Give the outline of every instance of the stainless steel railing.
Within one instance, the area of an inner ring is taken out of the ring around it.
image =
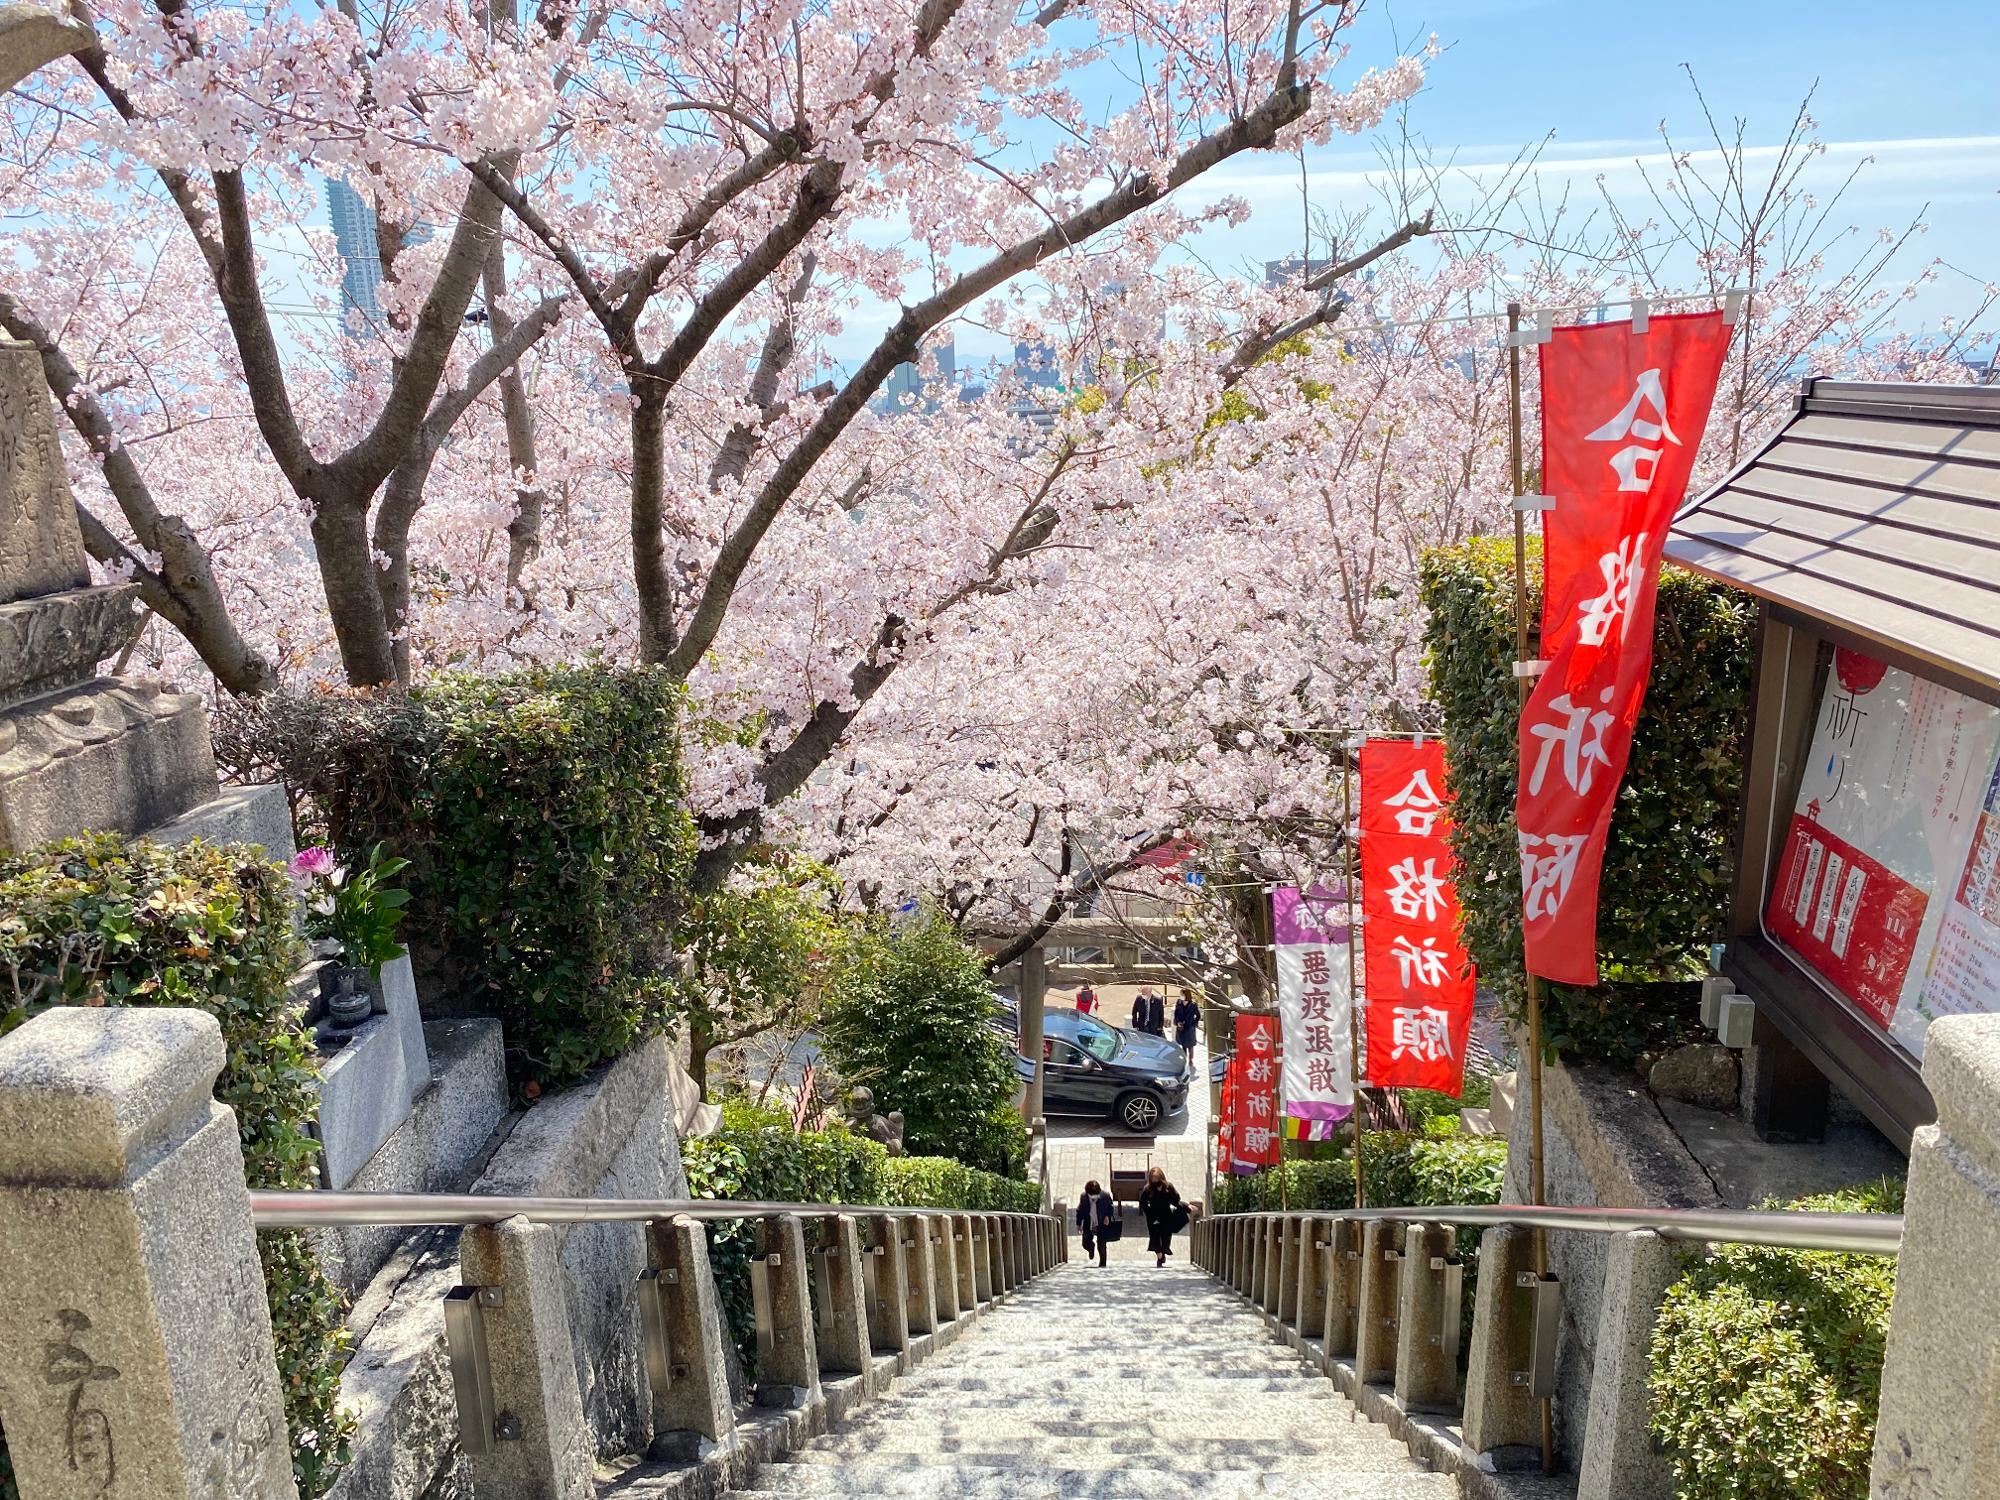
[[[1045,1215],[1020,1211],[956,1209],[896,1206],[691,1199],[645,1200],[446,1194],[254,1190],[249,1194],[254,1222],[257,1228],[364,1226],[420,1227],[490,1225],[516,1216],[538,1223],[643,1222],[684,1217],[707,1222],[784,1215],[816,1216],[834,1214],[926,1217],[977,1214],[988,1217],[1037,1219]]]
[[[1645,1230],[1679,1242],[1728,1243],[1893,1256],[1899,1254],[1904,1222],[1901,1214],[1828,1213],[1824,1212],[1591,1208],[1499,1204],[1372,1208],[1339,1210],[1244,1210],[1213,1216],[1218,1221],[1241,1217],[1307,1218],[1346,1221],[1380,1220],[1484,1227],[1507,1226],[1606,1234]]]

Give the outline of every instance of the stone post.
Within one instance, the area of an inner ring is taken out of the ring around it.
[[[1293,1295],[1296,1335],[1302,1349],[1308,1339],[1320,1339],[1323,1333],[1324,1299],[1324,1277],[1329,1221],[1307,1216],[1302,1222],[1297,1267],[1297,1283]]]
[[[1517,1225],[1486,1228],[1480,1242],[1479,1273],[1467,1370],[1463,1429],[1465,1446],[1474,1454],[1491,1454],[1504,1449],[1532,1450],[1539,1457],[1541,1404],[1531,1395],[1528,1378],[1533,1331],[1533,1306],[1528,1294],[1518,1288],[1519,1277],[1533,1272],[1533,1231]]]
[[[807,1406],[819,1395],[818,1367],[802,1221],[797,1214],[777,1214],[759,1218],[756,1231],[758,1247],[751,1274],[762,1281],[763,1305],[758,1308],[760,1325],[768,1317],[768,1329],[760,1326],[758,1376],[755,1397],[758,1406],[788,1408]]]
[[[1362,1225],[1358,1221],[1340,1220],[1329,1225],[1322,1333],[1325,1356],[1329,1363],[1335,1358],[1353,1355],[1356,1351],[1359,1314]]]
[[[1245,1294],[1254,1307],[1262,1307],[1264,1270],[1266,1262],[1266,1245],[1270,1222],[1265,1215],[1259,1214],[1252,1217],[1248,1230],[1248,1237]]]
[[[89,48],[96,41],[91,27],[62,10],[48,5],[0,3],[0,93],[5,93],[37,68],[62,56]]]
[[[905,1253],[910,1331],[912,1335],[927,1335],[936,1332],[937,1320],[932,1248],[926,1219],[913,1214],[900,1220],[902,1244]]]
[[[686,1462],[698,1460],[712,1445],[731,1439],[736,1425],[730,1397],[719,1304],[710,1267],[705,1229],[699,1222],[682,1215],[669,1221],[655,1221],[646,1228],[650,1278],[656,1279],[663,1311],[665,1368],[650,1368],[654,1436],[649,1453],[655,1459]]]
[[[1357,1379],[1362,1382],[1394,1383],[1396,1371],[1400,1275],[1406,1226],[1399,1222],[1367,1219],[1362,1225],[1362,1253],[1359,1265],[1359,1304],[1355,1361]]]
[[[821,1372],[869,1376],[872,1372],[869,1319],[859,1222],[853,1215],[829,1215],[821,1221],[824,1240],[823,1258],[825,1295],[829,1306],[821,1322],[826,1336],[817,1343]]]
[[[552,1230],[515,1217],[497,1225],[468,1228],[460,1243],[461,1273],[467,1285],[493,1291],[481,1304],[497,1420],[490,1451],[470,1455],[474,1484],[482,1500],[593,1500],[594,1453],[578,1387],[561,1266]]]
[[[1280,1221],[1279,1276],[1273,1310],[1281,1328],[1295,1324],[1297,1315],[1297,1280],[1301,1249],[1303,1223],[1299,1218],[1287,1217]]]
[[[110,1496],[166,1500],[296,1500],[290,1449],[235,1117],[211,1097],[226,1052],[216,1019],[192,1010],[58,1007],[0,1039],[0,1414],[23,1500],[94,1500]]]
[[[992,1248],[990,1219],[984,1215],[972,1215],[968,1221],[969,1227],[970,1264],[972,1268],[975,1293],[975,1305],[983,1307],[991,1303],[994,1295],[992,1269]]]
[[[1995,1293],[1993,1267],[2000,1254],[2000,1015],[1963,1015],[1940,1018],[1928,1028],[1923,1076],[1938,1109],[1938,1122],[1915,1132],[1910,1163],[1905,1224],[1884,1369],[1869,1492],[1878,1500],[1990,1500],[2000,1489],[2000,1298]]]
[[[1268,1316],[1275,1318],[1278,1313],[1287,1220],[1273,1214],[1267,1217],[1259,1305]]]
[[[940,1324],[948,1328],[955,1326],[959,1316],[955,1234],[955,1220],[945,1216],[931,1216],[922,1221],[931,1237],[934,1281],[934,1300]]]
[[[874,1353],[894,1356],[901,1363],[907,1361],[910,1347],[906,1263],[901,1242],[901,1226],[898,1216],[876,1215],[868,1219],[868,1318],[870,1342]]]
[[[1406,1226],[1396,1357],[1395,1395],[1406,1411],[1448,1412],[1458,1410],[1457,1356],[1462,1315],[1462,1265],[1456,1254],[1454,1229],[1433,1223]]]
[[[1577,1500],[1671,1500],[1676,1491],[1670,1466],[1651,1441],[1647,1381],[1652,1333],[1664,1295],[1683,1267],[1681,1257],[1670,1243],[1650,1232],[1636,1231],[1611,1236],[1603,1279]]]
[[[980,1304],[975,1264],[977,1247],[974,1236],[974,1219],[969,1215],[953,1216],[949,1223],[954,1242],[957,1296],[961,1314],[975,1318]]]

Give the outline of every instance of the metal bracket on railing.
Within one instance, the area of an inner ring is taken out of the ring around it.
[[[1532,1271],[1522,1271],[1516,1275],[1516,1287],[1529,1291],[1531,1298],[1531,1333],[1528,1370],[1512,1372],[1512,1384],[1527,1385],[1532,1398],[1551,1399],[1556,1394],[1556,1357],[1560,1326],[1561,1303],[1560,1282],[1554,1275],[1541,1276]]]
[[[1431,1258],[1431,1269],[1442,1272],[1443,1278],[1439,1333],[1434,1340],[1442,1352],[1444,1361],[1452,1368],[1456,1367],[1463,1329],[1463,1293],[1464,1263],[1458,1256]]]
[[[750,1263],[750,1273],[756,1349],[760,1362],[770,1359],[775,1349],[775,1331],[771,1269],[780,1261],[777,1254],[753,1256]]]
[[[462,1450],[475,1456],[492,1453],[495,1440],[519,1436],[518,1423],[506,1424],[497,1410],[485,1324],[485,1309],[504,1305],[504,1289],[497,1286],[478,1287],[458,1286],[444,1296],[446,1338]]]
[[[678,1269],[649,1268],[641,1272],[637,1285],[645,1358],[651,1390],[662,1397],[671,1389],[675,1376],[671,1344],[671,1317],[667,1287],[678,1284]]]

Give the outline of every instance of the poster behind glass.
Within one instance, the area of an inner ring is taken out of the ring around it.
[[[1791,823],[1763,917],[1766,932],[1792,952],[1820,983],[1865,1015],[1914,1058],[1922,1058],[1927,1024],[1940,1015],[2000,1008],[2000,709],[1842,647],[1825,682]]]

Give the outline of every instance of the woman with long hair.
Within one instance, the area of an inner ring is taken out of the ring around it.
[[[1166,1178],[1163,1168],[1156,1165],[1149,1169],[1146,1187],[1139,1193],[1138,1204],[1148,1226],[1148,1252],[1156,1254],[1156,1266],[1163,1266],[1168,1255],[1172,1253],[1172,1235],[1187,1224],[1188,1216],[1178,1192]]]

